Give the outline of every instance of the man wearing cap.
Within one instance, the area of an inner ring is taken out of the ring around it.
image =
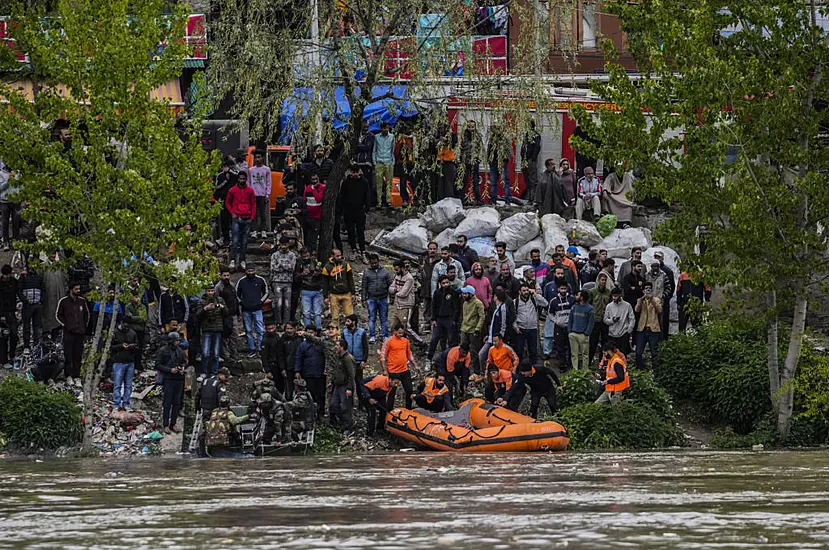
[[[230,375],[229,369],[223,367],[218,370],[218,374],[203,380],[197,392],[196,399],[197,408],[201,410],[203,417],[205,421],[209,419],[213,410],[218,407],[222,396],[226,395],[225,383]]]
[[[480,374],[480,367],[478,355],[482,346],[481,330],[484,324],[486,315],[484,306],[482,302],[477,296],[477,291],[473,286],[467,285],[461,289],[462,303],[462,316],[460,330],[460,342],[465,345],[467,350],[472,352],[472,369],[476,374]]]
[[[180,429],[175,426],[178,418],[183,397],[186,362],[184,352],[180,349],[181,337],[178,332],[172,332],[167,335],[167,345],[160,348],[156,356],[156,369],[162,374],[163,392],[163,402],[162,423],[165,433],[169,434],[173,432],[180,433]]]
[[[588,166],[584,170],[584,176],[578,182],[578,197],[576,203],[576,218],[581,220],[585,209],[589,206],[593,213],[594,221],[598,221],[601,217],[601,203],[600,199],[602,191],[601,184],[594,174],[593,168]]]

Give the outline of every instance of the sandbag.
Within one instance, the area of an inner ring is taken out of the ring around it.
[[[566,248],[568,245],[568,239],[566,233],[566,222],[559,216],[555,214],[546,214],[541,218],[542,232],[544,243],[543,259],[549,258],[554,254],[556,246],[561,245]]]
[[[652,246],[652,240],[650,230],[646,228],[630,228],[626,229],[615,229],[608,237],[591,248],[599,250],[603,249],[607,250],[610,257],[617,257],[630,258],[632,248],[638,246],[645,250]]]
[[[433,233],[437,234],[449,227],[454,227],[464,219],[465,215],[461,200],[454,198],[444,198],[436,203],[428,206],[425,212],[420,217],[423,226]]]
[[[503,241],[506,245],[507,250],[514,251],[533,239],[539,234],[539,220],[536,212],[526,212],[524,213],[518,213],[502,221],[501,225],[496,234],[496,241]]]
[[[538,249],[541,253],[545,249],[543,237],[539,236],[522,246],[514,252],[514,261],[519,262],[529,262],[531,259],[530,254],[533,249]]]
[[[583,220],[574,219],[568,222],[567,235],[576,245],[588,248],[596,245],[602,241],[602,237],[594,225]]]
[[[466,235],[467,239],[471,239],[475,237],[494,237],[498,230],[500,225],[500,214],[495,208],[487,207],[483,207],[465,211],[466,217],[458,225],[455,231],[455,236]]]
[[[456,242],[454,231],[456,230],[452,227],[448,227],[437,235],[434,239],[438,246],[439,251],[443,246],[447,246]]]
[[[427,229],[422,225],[418,219],[409,219],[404,221],[393,230],[384,236],[383,241],[385,245],[393,246],[402,250],[418,254],[424,253],[428,250],[429,237]]]

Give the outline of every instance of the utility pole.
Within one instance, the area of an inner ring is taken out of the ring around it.
[[[311,34],[312,50],[313,70],[320,71],[321,67],[320,50],[321,50],[319,20],[319,0],[311,0]],[[322,113],[321,106],[322,104],[321,91],[318,86],[314,86],[314,93],[316,103],[320,108],[316,115],[315,128],[315,144],[321,143],[322,137]]]

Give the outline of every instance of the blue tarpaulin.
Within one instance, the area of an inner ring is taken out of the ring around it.
[[[373,131],[379,130],[381,122],[387,122],[393,125],[402,117],[410,117],[418,114],[417,108],[408,96],[408,91],[406,85],[397,85],[392,87],[393,98],[386,98],[369,104],[364,110],[363,118],[369,121],[369,128]],[[288,145],[291,136],[298,128],[300,118],[307,115],[308,102],[314,92],[311,88],[296,88],[292,97],[286,98],[283,103],[280,118],[282,132],[280,142]],[[322,100],[326,107],[323,111],[324,115],[330,119],[334,129],[340,131],[346,128],[351,115],[351,104],[345,96],[344,88],[340,86],[335,89],[333,98],[323,95]],[[390,86],[386,85],[373,86],[372,98],[381,97],[389,92]],[[301,116],[296,110],[301,107],[302,111]],[[332,112],[336,104],[336,113],[332,116]],[[394,98],[404,98],[402,101]],[[360,93],[355,89],[355,94]]]

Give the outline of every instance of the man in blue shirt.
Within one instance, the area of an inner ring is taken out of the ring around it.
[[[375,136],[375,140],[373,152],[373,160],[375,167],[377,193],[380,198],[377,203],[382,202],[382,207],[388,207],[391,200],[391,192],[393,183],[394,167],[395,162],[394,155],[394,149],[395,137],[389,130],[389,124],[383,121],[380,133]]]

